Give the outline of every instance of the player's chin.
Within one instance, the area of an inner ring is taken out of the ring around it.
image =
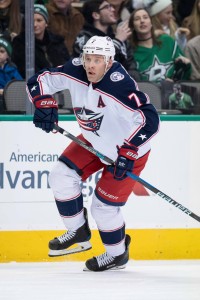
[[[91,74],[87,74],[88,80],[92,82],[95,82],[96,80],[96,76]]]

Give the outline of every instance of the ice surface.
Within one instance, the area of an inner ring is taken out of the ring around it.
[[[129,261],[125,270],[111,271],[101,272],[97,273],[93,272],[83,272],[84,262],[71,262],[31,263],[13,263],[0,264],[0,300],[7,300],[81,300],[108,300],[112,299],[117,300],[200,300],[200,260],[189,260],[187,261]]]

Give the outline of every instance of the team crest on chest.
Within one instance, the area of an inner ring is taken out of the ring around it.
[[[122,80],[124,77],[124,75],[122,73],[118,72],[114,72],[110,75],[110,79],[115,82]]]
[[[142,72],[140,72],[146,76],[148,81],[155,81],[164,80],[167,76],[167,74],[169,70],[172,66],[172,62],[163,63],[159,61],[159,58],[155,55],[152,63],[147,69]]]
[[[103,119],[103,115],[100,113],[96,113],[84,107],[75,107],[74,110],[79,126],[85,130],[92,132],[98,136],[99,136],[98,132],[101,126],[102,121]]]

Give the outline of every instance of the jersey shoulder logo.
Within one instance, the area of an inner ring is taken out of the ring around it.
[[[118,72],[114,72],[110,75],[110,79],[115,82],[119,81],[124,79],[124,75],[122,73]]]
[[[76,66],[82,65],[82,59],[78,57],[79,58],[75,58],[72,60],[72,64]]]

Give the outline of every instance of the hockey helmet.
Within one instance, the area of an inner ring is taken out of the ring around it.
[[[106,60],[110,59],[114,60],[115,52],[115,48],[113,42],[111,38],[107,36],[106,37],[94,36],[92,37],[91,37],[83,47],[83,55],[88,54],[93,54],[102,55],[106,57]]]

